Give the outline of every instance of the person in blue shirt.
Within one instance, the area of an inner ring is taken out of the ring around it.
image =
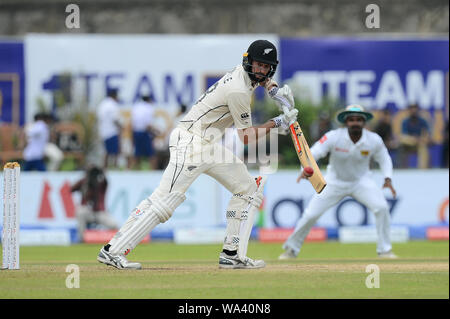
[[[420,116],[420,107],[416,104],[411,104],[408,108],[409,112],[409,116],[403,120],[401,129],[400,144],[400,162],[402,167],[409,167],[408,163],[408,159],[411,154],[417,153],[418,162],[417,167],[423,169],[428,168],[429,155],[428,151],[428,147],[430,135],[430,128],[426,120]]]

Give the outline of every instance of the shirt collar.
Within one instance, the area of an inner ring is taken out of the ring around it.
[[[239,65],[238,67],[243,73],[244,81],[246,85],[251,91],[255,90],[258,86],[258,84],[257,84],[253,86],[252,83],[252,82],[248,74],[244,69],[242,65]]]
[[[363,143],[366,139],[366,130],[367,129],[363,128],[361,136],[359,140],[355,143],[353,143],[353,141],[350,136],[348,130],[347,126],[345,129],[346,131],[346,138],[354,145],[359,145]]]

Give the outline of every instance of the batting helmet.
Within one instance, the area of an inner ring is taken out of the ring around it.
[[[243,59],[243,65],[244,69],[249,75],[251,80],[257,82],[262,82],[266,80],[266,78],[271,78],[275,73],[277,66],[279,62],[277,59],[277,50],[275,46],[270,42],[266,40],[257,40],[252,43],[244,54]],[[267,74],[260,79],[256,78],[256,77],[252,70],[252,65],[253,61],[256,61],[268,64],[272,67]]]

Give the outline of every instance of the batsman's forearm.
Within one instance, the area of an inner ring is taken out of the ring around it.
[[[254,126],[246,129],[240,130],[238,130],[238,134],[242,142],[246,145],[250,143],[256,142],[260,137],[267,135],[270,131],[271,129],[275,127],[275,123],[270,120],[265,123],[261,125],[258,126]]]

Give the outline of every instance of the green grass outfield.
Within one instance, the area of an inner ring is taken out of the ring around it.
[[[259,298],[265,299],[364,298],[449,298],[449,242],[412,241],[406,244],[394,244],[394,250],[401,258],[394,260],[377,259],[374,244],[341,244],[337,242],[306,243],[298,258],[292,261],[278,261],[277,257],[281,252],[281,245],[250,242],[249,256],[264,259],[267,264],[266,268],[254,270],[223,270],[218,268],[218,254],[222,245],[176,245],[172,243],[155,242],[140,245],[129,255],[129,259],[143,263],[143,271],[122,271],[99,263],[95,260],[101,245],[75,245],[67,247],[21,247],[21,270],[0,270],[0,298],[89,298],[129,298],[188,299],[195,298],[234,299]],[[365,286],[367,275],[366,266],[374,263],[380,268],[380,287],[370,289]],[[71,274],[65,271],[68,264],[77,264],[80,270],[80,288],[66,288],[66,277]]]

